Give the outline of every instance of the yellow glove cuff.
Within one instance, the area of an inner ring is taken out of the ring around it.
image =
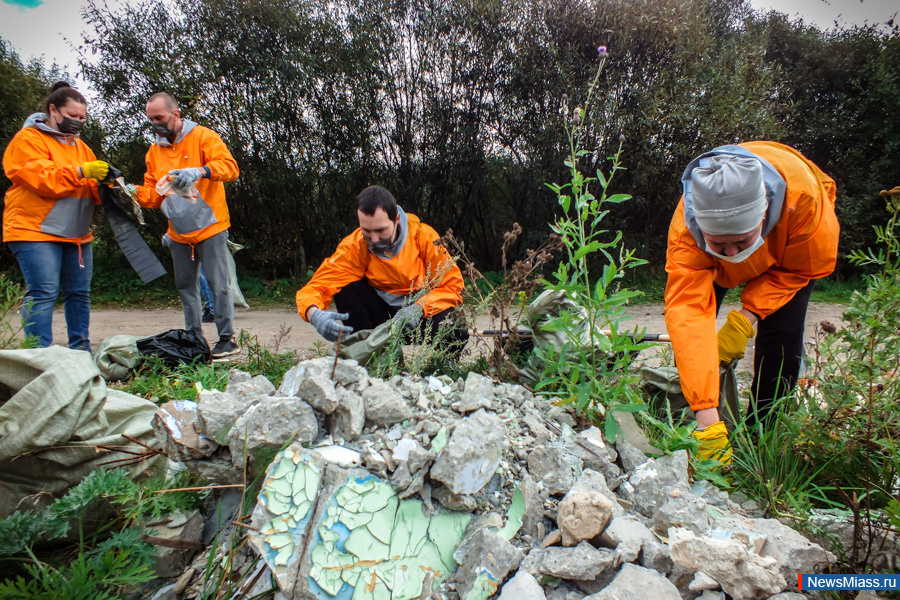
[[[702,430],[696,431],[694,432],[694,436],[701,442],[714,440],[727,435],[727,430],[724,421],[718,421],[712,425],[708,426]]]

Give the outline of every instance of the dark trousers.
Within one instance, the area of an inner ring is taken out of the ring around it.
[[[365,278],[349,284],[336,293],[333,298],[337,312],[350,314],[349,318],[342,321],[356,331],[372,329],[392,318],[400,308],[390,306],[377,292]],[[457,317],[455,308],[448,308],[422,321],[419,326],[419,332],[434,340],[441,324],[448,320],[455,325],[444,339],[453,348],[457,355],[461,352],[469,337],[464,320]]]
[[[796,383],[801,366],[806,313],[811,293],[815,285],[815,280],[811,280],[805,287],[797,291],[791,300],[766,318],[758,321],[754,357],[754,377],[751,389],[750,403],[746,422],[748,426],[753,426],[759,420],[765,419],[771,412],[774,399],[784,397],[791,393]],[[714,284],[717,315],[727,289]]]

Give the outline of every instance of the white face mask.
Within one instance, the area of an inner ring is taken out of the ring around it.
[[[706,251],[721,260],[732,263],[739,263],[744,261],[764,244],[761,234],[752,245],[732,256],[727,256],[714,252],[707,246]]]

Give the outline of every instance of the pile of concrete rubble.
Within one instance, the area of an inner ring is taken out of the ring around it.
[[[778,520],[755,518],[752,501],[739,505],[708,482],[690,482],[686,452],[647,459],[639,436],[609,444],[595,427],[577,432],[572,414],[524,388],[471,373],[464,381],[442,377],[375,379],[353,361],[320,358],[301,362],[288,372],[278,390],[264,377],[233,371],[225,392],[201,390],[197,402],[174,401],[160,407],[153,426],[170,459],[218,484],[240,484],[247,473],[270,461],[252,518],[240,524],[237,503],[229,515],[218,515],[216,529],[240,527],[251,539],[234,566],[257,555],[260,574],[247,598],[277,582],[276,598],[319,600],[484,600],[497,594],[503,600],[703,599],[805,598],[796,592],[797,574],[821,572],[835,556]],[[165,592],[194,598],[204,583],[205,556],[191,564],[169,561],[167,576],[181,578]],[[212,532],[178,522],[169,534],[209,541]]]

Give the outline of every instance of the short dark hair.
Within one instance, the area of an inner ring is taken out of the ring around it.
[[[356,197],[356,206],[357,210],[368,216],[372,216],[378,208],[383,209],[387,215],[392,221],[396,220],[398,213],[398,209],[396,201],[393,195],[386,189],[380,186],[374,185],[366,188]]]
[[[49,106],[52,105],[59,109],[66,105],[71,100],[86,105],[86,100],[82,94],[70,86],[68,82],[60,81],[52,85],[51,92],[45,101],[43,108],[45,113],[49,115]]]
[[[157,99],[162,98],[166,107],[169,111],[173,111],[180,108],[177,102],[172,95],[166,92],[157,92],[152,95],[148,100],[147,104]]]

